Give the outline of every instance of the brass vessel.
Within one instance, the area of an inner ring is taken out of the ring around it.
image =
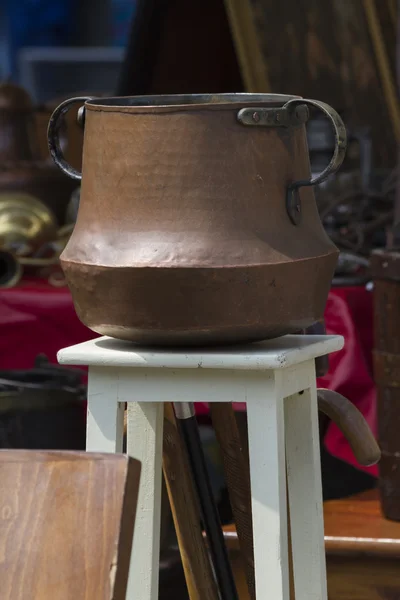
[[[22,275],[24,264],[28,265],[34,255],[47,243],[51,242],[57,238],[57,219],[48,206],[33,196],[23,193],[0,193],[0,287],[12,287],[17,283]]]

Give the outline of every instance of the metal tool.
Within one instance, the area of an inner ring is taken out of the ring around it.
[[[174,403],[174,410],[179,423],[180,429],[186,448],[200,506],[215,573],[219,588],[221,600],[239,600],[232,571],[225,544],[217,507],[214,499],[201,444],[195,412],[193,403]]]
[[[219,596],[217,586],[210,562],[208,552],[202,530],[199,506],[196,495],[185,448],[178,427],[172,405],[165,404],[163,451],[163,470],[177,537],[190,600],[218,600]]]

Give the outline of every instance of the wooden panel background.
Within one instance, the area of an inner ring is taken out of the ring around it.
[[[270,0],[225,0],[246,87],[250,91],[296,94],[316,98],[327,102],[343,113],[347,123],[354,127],[370,127],[375,145],[377,163],[394,166],[396,159],[396,132],[400,137],[400,122],[395,77],[396,2],[392,0],[282,0],[278,2]],[[385,63],[388,68],[392,86],[392,111],[388,105],[387,78],[383,70]],[[383,54],[383,63],[376,55],[376,41]]]
[[[146,49],[155,47],[148,65],[141,60],[129,65],[131,80],[124,90],[125,94],[209,93],[246,91],[297,94],[326,101],[342,113],[348,126],[371,128],[377,166],[394,167],[397,158],[396,137],[400,142],[400,115],[396,82],[396,56],[397,0],[269,0],[194,0],[189,3],[184,0],[154,0],[155,10],[164,10],[160,28],[145,27],[143,56],[147,56]],[[74,131],[68,154],[74,166],[80,166],[81,133]],[[143,69],[149,72],[145,86],[141,85]],[[43,151],[47,153],[44,135]]]

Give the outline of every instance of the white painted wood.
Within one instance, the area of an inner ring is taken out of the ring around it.
[[[129,455],[141,461],[142,467],[131,559],[128,585],[127,600],[158,600],[160,536],[160,527],[163,429],[164,407],[162,402],[155,403],[129,403],[128,408],[127,439],[127,451]]]
[[[288,492],[292,538],[293,565],[296,600],[327,600],[326,566],[325,559],[323,513],[317,401],[315,381],[315,368],[314,361],[308,361],[303,367],[309,370],[313,385],[301,394],[297,393],[285,399],[286,458],[287,462]]]
[[[204,350],[161,350],[153,351],[108,338],[102,338],[59,351],[60,364],[89,364],[87,450],[122,452],[124,402],[128,402],[128,453],[142,462],[142,471],[128,590],[127,600],[156,600],[158,596],[159,540],[160,527],[163,402],[233,402],[247,402],[248,417],[257,600],[289,600],[285,451],[288,459],[288,493],[290,502],[296,600],[326,600],[326,578],[323,540],[322,501],[314,358],[341,349],[344,340],[339,336],[288,336],[274,340],[245,346]]]
[[[282,396],[286,397],[303,390],[307,389],[316,384],[315,373],[311,375],[309,368],[307,367],[308,361],[280,371],[275,371],[277,377],[281,375]]]
[[[236,346],[225,348],[212,348],[208,350],[194,348],[188,349],[162,349],[156,350],[142,349],[134,344],[105,337],[96,339],[68,348],[59,351],[58,360],[62,364],[132,367],[137,368],[204,369],[252,370],[283,369],[304,361],[339,350],[343,347],[344,339],[340,336],[319,336],[291,335],[275,339],[243,346]]]
[[[118,381],[114,374],[116,370],[111,369],[104,372],[100,367],[89,367],[88,394],[87,430],[86,435],[86,451],[118,453],[122,452],[123,446],[124,412],[124,406],[118,402]]]
[[[118,389],[117,394],[119,402],[154,402],[162,400],[164,402],[196,402],[201,401],[214,402],[241,402],[246,401],[247,392],[251,388],[253,380],[258,380],[273,376],[273,371],[238,371],[195,369],[147,369],[139,368],[135,369],[111,367],[104,367],[101,371],[113,373],[118,379]]]
[[[289,580],[286,489],[284,423],[282,388],[275,378],[266,380],[263,385],[254,385],[248,393],[247,406],[252,504],[256,592],[257,600],[289,600]]]

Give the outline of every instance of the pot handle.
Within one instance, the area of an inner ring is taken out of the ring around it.
[[[318,184],[327,179],[330,174],[334,173],[340,168],[345,156],[347,145],[347,135],[345,126],[341,118],[338,114],[332,107],[325,103],[320,101],[307,99],[294,99],[287,102],[283,108],[290,108],[295,105],[306,105],[318,108],[328,117],[334,129],[335,139],[335,149],[331,160],[327,167],[319,174],[309,180],[302,180],[291,183],[287,189],[287,195],[286,202],[288,215],[294,224],[299,224],[301,216],[301,210],[300,197],[298,191],[300,187],[313,186]]]
[[[65,159],[61,149],[59,132],[65,116],[66,114],[74,104],[81,104],[87,101],[93,100],[93,97],[82,96],[69,99],[63,102],[55,109],[50,118],[49,122],[47,135],[48,137],[48,146],[50,154],[55,164],[67,175],[74,180],[81,181],[82,177],[81,173],[70,165]],[[83,126],[83,112],[78,115],[78,121]]]

